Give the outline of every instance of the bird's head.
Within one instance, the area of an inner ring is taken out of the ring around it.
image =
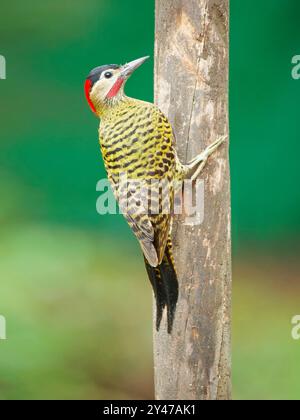
[[[126,64],[122,66],[113,64],[100,66],[92,70],[85,81],[85,92],[88,103],[93,112],[100,116],[102,110],[107,107],[115,104],[124,97],[124,86],[126,82],[135,70],[143,64],[149,57],[144,57]]]

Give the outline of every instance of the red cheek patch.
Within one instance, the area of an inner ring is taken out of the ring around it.
[[[107,95],[107,98],[110,99],[116,96],[120,90],[124,82],[124,80],[123,78],[119,78],[115,83]]]
[[[92,102],[90,96],[90,92],[92,87],[92,83],[91,80],[87,79],[84,86],[85,93],[87,101],[91,109],[95,114],[96,112],[96,111],[95,107]]]

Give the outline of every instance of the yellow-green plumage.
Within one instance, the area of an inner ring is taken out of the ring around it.
[[[176,275],[172,257],[172,245],[170,237],[172,210],[174,195],[174,181],[184,178],[184,168],[178,160],[174,146],[174,138],[171,126],[167,119],[158,108],[151,104],[137,100],[124,97],[122,100],[102,113],[99,134],[101,150],[108,176],[118,200],[120,199],[117,190],[122,174],[126,173],[128,179],[140,181],[149,186],[153,180],[162,181],[166,189],[157,191],[157,199],[161,210],[165,200],[169,201],[170,208],[168,212],[155,214],[139,214],[136,210],[134,203],[130,206],[130,200],[135,201],[134,193],[129,199],[128,212],[124,214],[130,226],[140,243],[145,257],[148,274],[151,280],[152,267],[158,267],[154,270],[156,274],[152,283],[157,299],[172,300],[174,303],[163,301],[158,309],[158,326],[164,305],[168,306],[169,329],[171,323],[172,313],[175,309],[178,291]],[[164,277],[173,277],[169,292],[155,289],[163,289],[163,285],[154,284],[163,281],[160,271],[162,264],[167,271]],[[166,296],[157,296],[162,293]]]
[[[172,208],[174,192],[174,181],[183,177],[183,166],[179,163],[174,146],[174,139],[172,129],[167,119],[154,105],[133,99],[126,98],[108,111],[103,113],[99,132],[101,149],[108,176],[113,185],[118,185],[121,174],[125,173],[129,179],[136,180],[146,183],[156,180],[168,182],[170,204]],[[162,260],[170,229],[171,217],[170,211],[169,214],[145,215],[137,220],[133,216],[129,223],[140,241],[150,265],[157,266]],[[148,239],[153,229],[153,244]],[[153,250],[154,245],[157,256]],[[158,202],[162,201],[161,195]]]

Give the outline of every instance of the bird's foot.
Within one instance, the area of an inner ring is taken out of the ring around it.
[[[188,172],[192,173],[190,178],[194,181],[199,175],[205,166],[209,157],[227,140],[228,136],[227,135],[219,138],[205,149],[205,150],[188,163],[187,168],[188,168]]]

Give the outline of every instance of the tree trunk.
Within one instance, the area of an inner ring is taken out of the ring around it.
[[[162,322],[160,331],[154,333],[155,389],[157,399],[219,400],[231,398],[231,237],[230,182],[228,155],[228,144],[222,146],[210,159],[200,176],[205,185],[204,204],[204,222],[199,226],[186,226],[181,219],[176,219],[173,228],[174,252],[180,287],[180,293],[172,335],[166,332],[166,318]],[[175,131],[179,156],[183,162],[189,161],[220,136],[228,134],[228,52],[229,12],[228,0],[156,0],[155,101],[160,108],[169,118]]]

